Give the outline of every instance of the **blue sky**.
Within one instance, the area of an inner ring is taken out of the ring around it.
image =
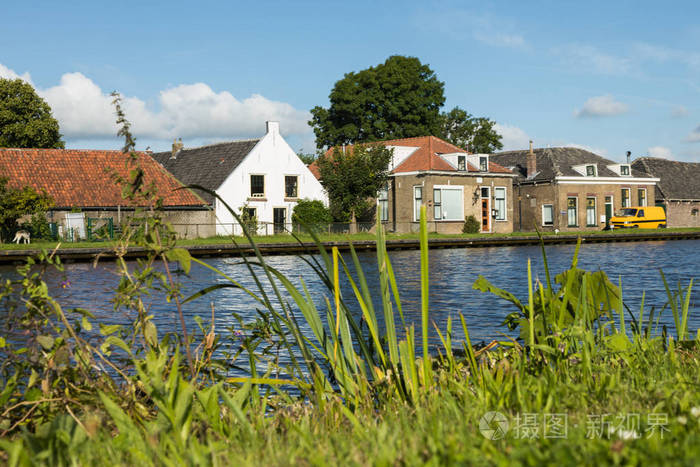
[[[531,138],[537,147],[565,145],[583,146],[614,160],[622,160],[627,149],[636,156],[651,155],[700,162],[700,2],[563,2],[372,2],[166,2],[146,5],[136,2],[12,2],[3,6],[3,33],[0,37],[0,77],[21,77],[31,82],[52,107],[70,148],[119,148],[108,95],[113,89],[122,92],[139,148],[169,149],[173,137],[182,137],[186,146],[262,135],[265,119],[280,119],[282,131],[294,149],[314,150],[313,133],[306,123],[313,105],[327,106],[331,86],[346,73],[378,64],[393,54],[415,56],[430,66],[445,84],[446,110],[456,106],[496,121],[507,149],[525,148]]]

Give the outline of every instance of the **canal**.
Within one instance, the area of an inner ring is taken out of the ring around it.
[[[453,339],[458,340],[463,336],[459,323],[459,312],[464,314],[473,342],[503,338],[503,333],[513,335],[501,324],[507,314],[515,310],[512,305],[492,295],[473,290],[472,285],[479,275],[486,277],[491,283],[512,293],[523,301],[527,301],[527,260],[531,259],[535,278],[545,281],[541,249],[537,246],[470,248],[430,250],[430,317],[443,332],[450,316],[454,322]],[[626,303],[636,314],[644,291],[646,308],[655,307],[658,311],[668,299],[658,270],[662,269],[673,289],[679,280],[685,287],[691,278],[698,282],[700,259],[700,240],[683,240],[624,243],[605,243],[582,245],[578,267],[593,271],[603,270],[615,284],[621,279]],[[126,324],[132,320],[122,310],[115,310],[111,301],[120,278],[113,261],[93,265],[88,263],[67,264],[64,273],[50,273],[46,278],[53,295],[64,308],[81,307],[93,312],[99,322],[107,324]],[[245,321],[254,320],[257,315],[255,301],[240,290],[228,288],[217,290],[182,306],[190,332],[198,330],[195,317],[199,316],[206,326],[211,322],[211,308],[213,303],[217,331],[224,332],[239,327],[238,315]],[[389,252],[397,280],[406,323],[415,323],[419,336],[420,322],[420,267],[419,250]],[[268,263],[282,272],[297,285],[303,279],[319,308],[324,309],[324,296],[333,299],[320,280],[305,262],[294,256],[273,256],[267,258]],[[167,302],[162,294],[156,292],[146,300],[159,331],[179,331],[179,323],[175,304]],[[188,296],[206,287],[226,281],[210,270],[193,263],[189,276],[176,272],[175,277],[182,282],[183,295]],[[251,289],[255,289],[255,282],[238,258],[208,258],[207,262]],[[570,267],[575,245],[553,245],[546,247],[552,277]],[[376,308],[380,309],[375,253],[361,252],[359,256],[374,298]],[[700,325],[700,310],[696,292],[691,303],[689,326],[693,336]],[[673,320],[670,310],[666,309],[661,316],[661,323],[673,328]],[[345,281],[342,290],[344,296],[354,303],[352,290]],[[0,266],[0,275],[13,275],[13,266]],[[353,263],[347,253],[346,262]],[[435,343],[436,335],[433,331],[431,337]]]

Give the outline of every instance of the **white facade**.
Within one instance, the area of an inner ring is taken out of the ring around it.
[[[289,229],[293,209],[299,199],[321,200],[327,207],[328,198],[321,184],[282,137],[279,131],[279,123],[270,121],[267,125],[267,132],[215,192],[238,214],[243,207],[254,209],[258,225],[258,234],[273,233],[273,223],[280,221],[283,213],[284,222]],[[241,234],[241,229],[225,206],[217,199],[215,205],[218,235]],[[286,177],[296,177],[296,197],[286,197]],[[263,177],[263,194],[251,192],[251,175],[256,176],[256,181],[260,180],[259,176]],[[273,217],[277,212],[277,220]]]

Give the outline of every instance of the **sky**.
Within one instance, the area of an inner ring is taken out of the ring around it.
[[[445,83],[445,112],[456,106],[496,121],[505,149],[525,149],[531,139],[536,147],[559,146],[583,147],[615,161],[623,161],[628,149],[634,158],[647,155],[700,163],[700,1],[537,1],[489,2],[356,0],[351,2],[314,1],[218,2],[104,2],[94,1],[7,2],[3,7],[3,32],[0,36],[0,77],[26,79],[51,106],[69,148],[121,148],[109,93],[120,91],[139,149],[169,150],[173,138],[182,137],[185,147],[262,136],[266,120],[279,120],[282,133],[295,151],[315,152],[314,134],[308,123],[313,106],[327,107],[331,87],[345,74],[382,63],[391,55],[416,56]]]

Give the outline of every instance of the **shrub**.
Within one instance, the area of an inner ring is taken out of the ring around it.
[[[325,229],[333,220],[330,210],[319,200],[301,199],[296,205],[293,210],[292,216],[292,220],[296,227],[301,224],[320,230]]]
[[[465,218],[465,222],[462,231],[464,233],[480,233],[480,225],[477,219],[472,215]]]
[[[50,229],[45,213],[37,213],[32,216],[30,222],[23,225],[30,233],[32,239],[40,239],[49,240],[53,239],[53,235]]]

